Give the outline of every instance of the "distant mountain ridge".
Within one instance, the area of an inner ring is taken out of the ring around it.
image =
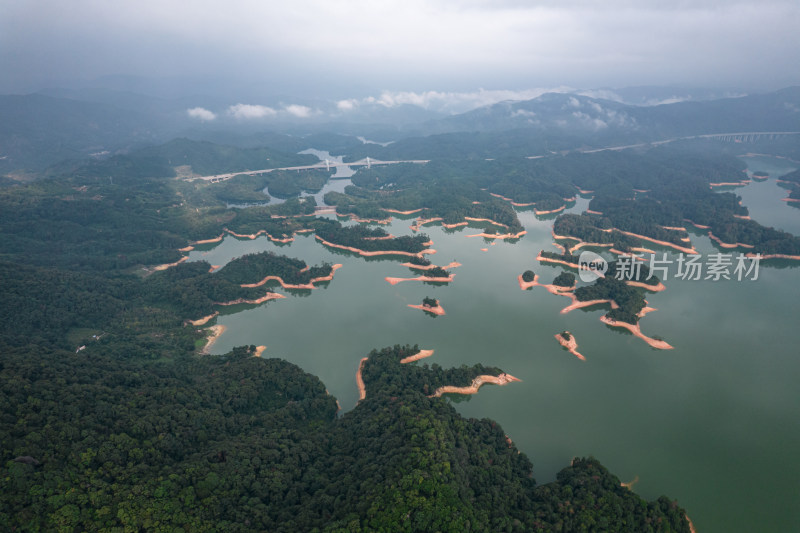
[[[524,128],[573,134],[622,133],[646,140],[703,134],[755,131],[800,131],[800,87],[790,87],[777,92],[714,100],[681,102],[651,106],[640,106],[625,104],[610,100],[566,93],[546,93],[531,100],[502,102],[428,123],[424,127],[429,133],[499,131]]]
[[[800,131],[800,87],[790,87],[776,92],[731,98],[685,101],[652,106],[625,104],[614,100],[567,93],[546,93],[530,100],[501,102],[445,117],[417,106],[407,105],[391,108],[380,105],[360,106],[352,118],[336,112],[334,103],[327,104],[331,114],[321,111],[311,119],[291,118],[289,112],[274,120],[244,121],[220,113],[217,120],[203,122],[191,119],[185,110],[204,101],[203,97],[167,100],[124,92],[48,90],[49,96],[41,94],[0,96],[0,176],[19,172],[36,175],[48,167],[65,160],[126,154],[143,147],[161,144],[178,137],[237,144],[242,147],[270,146],[283,151],[310,147],[301,139],[324,133],[333,144],[312,146],[355,156],[409,153],[409,157],[426,158],[443,153],[437,146],[460,143],[476,136],[500,136],[491,151],[445,150],[452,157],[464,153],[469,157],[495,157],[499,155],[533,155],[553,150],[610,146],[663,140],[703,134],[763,131]],[[331,134],[378,136],[378,140],[397,140],[402,143],[386,151],[374,145],[359,146],[344,138],[332,139]],[[647,89],[630,91],[636,98],[645,98]],[[456,135],[449,140],[432,135]]]

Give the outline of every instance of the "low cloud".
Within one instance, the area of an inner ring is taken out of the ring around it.
[[[342,100],[337,105],[340,110],[349,110],[360,104],[366,104],[379,105],[390,108],[402,105],[413,105],[426,109],[451,114],[460,113],[481,107],[505,101],[521,101],[533,99],[549,92],[571,92],[575,89],[563,86],[554,88],[539,88],[520,90],[490,90],[480,89],[476,91],[462,92],[428,91],[421,92],[407,91],[398,92],[394,91],[384,91],[377,97],[372,96],[359,100]]]
[[[306,106],[293,104],[284,107],[285,111],[294,116],[300,118],[306,118],[310,117],[313,113],[312,109]]]
[[[276,110],[270,107],[261,105],[245,104],[239,103],[228,108],[228,113],[237,119],[247,120],[250,119],[260,119],[273,116],[277,114]]]
[[[347,99],[345,100],[341,100],[336,103],[338,110],[345,112],[354,110],[359,104],[358,100],[354,99]]]
[[[193,108],[187,109],[187,115],[191,118],[203,121],[212,121],[216,119],[217,115],[211,111],[207,109],[200,107]]]

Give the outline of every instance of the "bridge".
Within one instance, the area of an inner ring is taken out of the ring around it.
[[[187,181],[202,180],[212,183],[218,183],[232,178],[238,175],[260,175],[276,171],[296,171],[324,169],[329,170],[336,167],[367,167],[405,163],[422,164],[429,162],[429,160],[403,160],[387,161],[375,160],[368,157],[358,161],[347,163],[331,162],[327,160],[311,165],[252,170],[205,176],[198,176],[183,178]]]
[[[745,132],[741,133],[725,133],[700,135],[686,138],[704,138],[721,140],[727,142],[754,142],[760,140],[773,140],[777,138],[782,137],[800,134],[800,132]]]
[[[377,160],[367,157],[358,161],[347,163],[333,162],[327,160],[311,165],[252,170],[205,176],[197,176],[182,178],[187,181],[202,180],[212,183],[218,183],[232,178],[238,175],[259,175],[277,171],[296,171],[324,169],[329,170],[336,167],[367,167],[405,163],[418,164],[425,164],[430,160],[401,160],[385,161]],[[576,150],[583,153],[595,153],[605,151],[619,151],[634,148],[660,145],[682,140],[701,139],[715,139],[725,142],[755,142],[759,140],[773,140],[784,136],[800,135],[800,132],[737,132],[733,133],[717,133],[686,136],[657,141],[645,142],[634,144],[586,150]],[[532,160],[547,156],[541,155],[527,157]]]
[[[716,139],[725,142],[735,142],[739,143],[748,142],[754,142],[758,140],[773,140],[781,137],[795,135],[800,135],[800,132],[739,132],[735,133],[719,133],[677,137],[658,141],[644,142],[634,144],[585,150],[577,150],[583,153],[595,153],[605,151],[618,151],[635,148],[660,145],[682,140],[703,139]]]

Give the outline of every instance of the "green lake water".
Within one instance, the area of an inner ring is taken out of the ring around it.
[[[797,531],[800,526],[800,331],[800,263],[774,262],[760,264],[758,280],[687,281],[673,278],[677,267],[671,266],[666,291],[648,296],[650,305],[659,309],[640,321],[644,334],[661,336],[676,348],[670,351],[658,351],[624,331],[600,323],[604,309],[559,312],[570,300],[538,288],[520,291],[516,276],[531,268],[548,284],[562,269],[536,263],[538,250],[552,250],[551,221],[521,210],[520,219],[529,233],[514,244],[466,237],[481,230],[467,227],[451,233],[437,226],[424,227],[438,253],[429,257],[436,265],[459,261],[454,282],[439,287],[412,280],[391,286],[385,276],[415,277],[400,259],[369,260],[323,247],[312,236],[298,235],[292,244],[279,246],[263,238],[241,241],[229,236],[215,248],[191,252],[190,258],[219,265],[246,253],[271,250],[315,264],[325,261],[344,264],[327,287],[311,291],[294,291],[286,299],[228,310],[216,320],[228,328],[212,349],[221,354],[240,344],[267,345],[264,357],[282,357],[320,378],[346,411],[357,403],[355,375],[359,360],[373,348],[410,343],[436,352],[427,362],[448,366],[479,363],[497,366],[523,380],[505,387],[485,386],[478,394],[453,403],[463,416],[496,419],[519,448],[531,457],[537,482],[547,482],[575,456],[593,455],[624,481],[638,480],[632,488],[648,500],[665,493],[686,508],[699,532]],[[779,201],[787,192],[776,185],[773,177],[795,168],[778,159],[750,158],[750,169],[771,172],[771,180],[735,189],[758,222],[800,234],[800,210]],[[586,360],[581,361],[560,347],[553,336],[565,329],[573,333]],[[448,314],[436,318],[406,306],[421,303],[424,296],[438,298]],[[692,241],[703,255],[718,251],[703,232],[693,232]],[[396,219],[386,229],[394,235],[410,234],[409,220]],[[585,210],[589,200],[579,199],[572,212]]]

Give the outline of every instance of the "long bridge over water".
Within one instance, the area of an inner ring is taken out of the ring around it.
[[[366,167],[388,165],[404,163],[425,164],[430,160],[402,160],[384,161],[372,159],[368,157],[357,161],[347,163],[327,160],[311,165],[250,170],[205,176],[196,176],[183,178],[188,181],[201,180],[215,183],[227,180],[239,175],[258,175],[276,171],[331,169],[338,167]],[[619,151],[627,149],[649,146],[655,146],[682,140],[701,139],[715,139],[725,142],[735,142],[739,143],[754,142],[761,140],[772,140],[787,136],[800,135],[800,132],[736,132],[734,133],[717,133],[678,137],[659,141],[644,142],[635,144],[601,148],[580,151],[584,153],[594,153],[604,151]],[[529,159],[537,159],[547,156],[538,155],[529,157]]]
[[[336,167],[366,167],[396,164],[402,163],[425,164],[430,160],[404,160],[384,161],[372,159],[368,157],[361,160],[349,163],[330,161],[325,161],[311,165],[251,170],[205,176],[196,176],[185,178],[187,181],[202,180],[215,183],[227,180],[239,175],[259,175],[276,171],[289,171],[293,170],[297,171],[323,169],[329,170]]]

